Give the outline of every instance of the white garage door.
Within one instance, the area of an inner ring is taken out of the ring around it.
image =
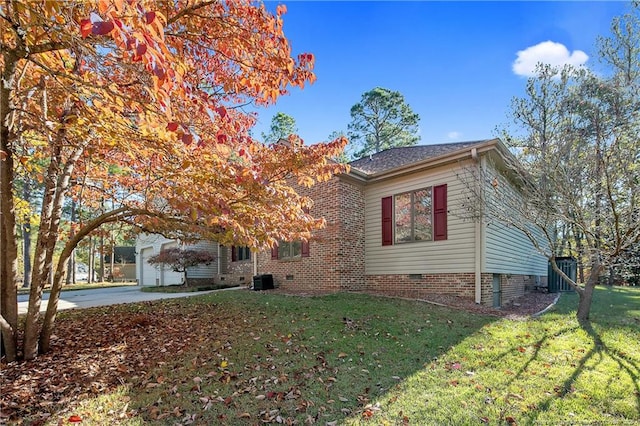
[[[160,284],[164,286],[171,285],[177,285],[182,284],[183,277],[183,273],[174,271],[169,268],[161,267],[161,279]],[[173,248],[178,248],[178,242],[170,242],[162,245],[162,250]]]
[[[141,249],[141,277],[140,282],[142,286],[156,286],[156,281],[157,271],[155,267],[146,261],[153,255],[153,247]]]

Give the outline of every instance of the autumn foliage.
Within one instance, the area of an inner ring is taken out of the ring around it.
[[[325,222],[304,212],[312,201],[298,195],[292,184],[310,186],[346,169],[330,160],[341,152],[347,140],[308,145],[293,135],[287,143],[266,146],[249,136],[256,117],[242,108],[247,104],[269,105],[293,87],[302,88],[315,80],[313,55],[305,52],[294,57],[283,29],[284,6],[278,6],[274,15],[261,4],[248,1],[165,1],[119,0],[18,2],[6,1],[0,5],[0,37],[2,77],[0,91],[0,190],[2,194],[1,274],[3,343],[8,359],[17,359],[17,262],[15,181],[24,175],[35,176],[44,187],[32,277],[29,311],[25,328],[24,358],[30,359],[48,349],[58,295],[66,267],[65,262],[78,242],[106,223],[123,220],[141,230],[190,239],[213,238],[222,243],[266,248],[280,239],[306,238]],[[62,235],[62,206],[70,198],[94,215],[70,226],[71,234]],[[43,286],[52,279],[53,290],[42,330],[37,324]],[[60,257],[53,252],[62,245]]]
[[[153,265],[160,265],[169,268],[174,271],[183,273],[185,279],[184,283],[187,284],[187,274],[188,268],[200,265],[209,265],[217,259],[216,255],[207,251],[191,249],[176,248],[163,249],[157,254],[147,259],[147,262]]]

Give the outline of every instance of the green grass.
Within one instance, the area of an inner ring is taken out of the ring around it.
[[[640,291],[626,288],[601,288],[597,290],[591,316],[593,328],[588,330],[581,329],[575,319],[576,294],[564,294],[558,306],[538,320],[516,321],[501,320],[487,325],[399,384],[378,400],[380,411],[372,411],[376,424],[395,424],[405,419],[420,424],[554,424],[637,424],[640,420]],[[363,416],[352,416],[346,424],[366,423]]]
[[[240,425],[296,421],[300,424],[414,424],[425,425],[532,424],[637,424],[640,420],[640,290],[626,288],[597,288],[590,330],[581,329],[575,319],[576,295],[563,295],[558,306],[538,319],[515,321],[465,313],[423,303],[350,294],[303,298],[264,293],[235,291],[138,306],[135,311],[143,315],[180,310],[193,317],[193,326],[181,335],[187,344],[171,350],[141,371],[124,376],[117,391],[83,401],[82,406],[50,419],[52,425],[72,412],[82,415],[83,424],[178,424],[182,423]],[[161,348],[135,348],[157,356]]]

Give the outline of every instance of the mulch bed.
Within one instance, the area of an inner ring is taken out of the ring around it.
[[[522,319],[541,312],[554,303],[558,294],[535,292],[524,295],[514,300],[509,304],[498,309],[485,305],[477,304],[472,300],[451,295],[430,295],[420,300],[426,303],[430,303],[481,314],[508,318],[513,319]],[[304,297],[320,296],[327,294],[326,292],[311,290],[295,290],[278,288],[268,291],[273,293]],[[387,297],[397,297],[386,293],[379,293],[376,295]]]

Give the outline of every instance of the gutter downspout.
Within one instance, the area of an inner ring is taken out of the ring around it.
[[[478,185],[479,207],[479,217],[475,222],[474,243],[475,247],[474,254],[475,296],[475,304],[481,304],[482,292],[482,222],[483,210],[482,187],[481,177],[482,167],[481,160],[478,155],[476,148],[471,148],[471,158],[475,161],[477,170],[478,182],[475,184]]]
[[[221,247],[222,247],[220,243],[216,243],[217,245],[217,274],[220,275],[222,274],[221,267]]]
[[[257,276],[258,274],[258,254],[259,252],[255,251],[257,252],[252,252],[253,262],[253,276]]]

